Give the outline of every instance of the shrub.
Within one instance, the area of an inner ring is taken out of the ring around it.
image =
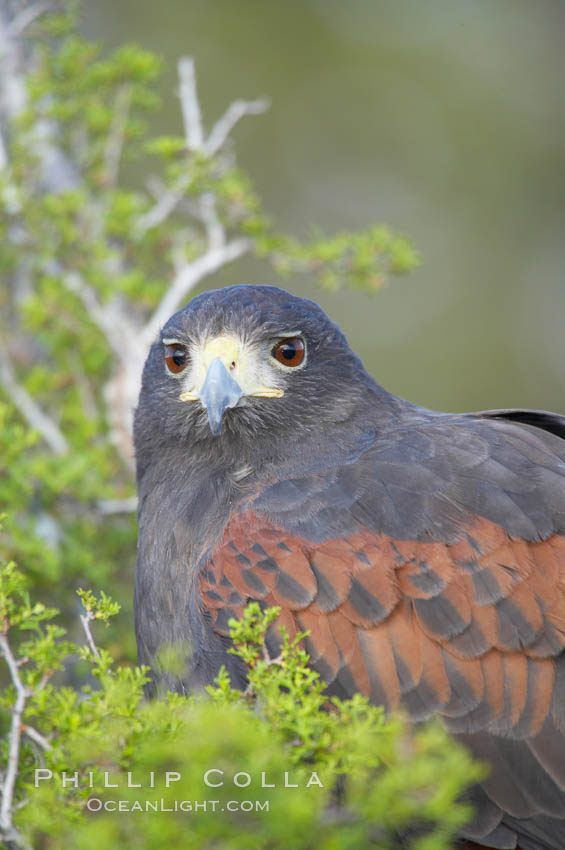
[[[319,676],[308,667],[308,656],[301,646],[302,635],[284,642],[279,658],[269,659],[263,638],[278,610],[249,605],[242,620],[231,624],[234,650],[247,663],[249,684],[244,693],[232,688],[224,668],[205,696],[169,694],[167,700],[148,702],[142,696],[148,670],[115,663],[108,650],[98,648],[92,636],[91,623],[114,616],[119,607],[106,596],[81,591],[86,645],[67,642],[63,628],[55,624],[56,612],[30,600],[22,573],[9,562],[0,573],[0,645],[13,682],[0,696],[4,724],[11,729],[3,742],[4,780],[3,834],[17,847],[31,846],[52,849],[69,847],[150,850],[166,847],[199,848],[333,848],[393,848],[400,834],[412,850],[444,850],[470,812],[457,798],[482,773],[466,752],[449,738],[438,723],[415,728],[399,717],[385,718],[382,710],[358,695],[349,700],[326,699]],[[91,682],[79,688],[57,683],[57,671],[76,663],[86,666]]]

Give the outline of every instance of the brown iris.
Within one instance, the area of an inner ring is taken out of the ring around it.
[[[283,365],[291,367],[296,367],[302,364],[305,354],[305,344],[302,338],[298,337],[281,339],[272,350],[272,355]]]
[[[165,362],[170,372],[177,374],[184,370],[184,369],[188,363],[188,352],[185,346],[179,343],[170,343],[165,346]]]

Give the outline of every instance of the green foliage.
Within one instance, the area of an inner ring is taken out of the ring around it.
[[[110,617],[114,616],[119,613],[121,607],[120,604],[114,601],[102,590],[98,599],[91,590],[78,589],[77,593],[88,616],[88,619],[97,619],[107,623]]]
[[[68,621],[72,617],[75,605],[73,584],[101,582],[122,598],[129,599],[135,547],[135,523],[133,514],[107,518],[96,509],[99,498],[131,493],[131,480],[123,473],[123,482],[112,488],[111,483],[119,468],[119,461],[112,446],[88,428],[88,422],[78,421],[73,435],[78,445],[63,457],[46,450],[36,433],[25,427],[11,406],[0,403],[0,504],[10,510],[0,531],[0,538],[6,556],[26,564],[26,571],[32,583],[44,597],[52,600],[65,609]],[[115,639],[116,647],[122,644],[125,655],[132,657],[135,652],[129,624]],[[80,405],[75,402],[75,412],[79,415]]]
[[[21,834],[34,845],[50,850],[67,847],[150,850],[166,847],[199,848],[327,848],[393,848],[395,834],[415,830],[409,845],[413,850],[446,850],[455,831],[470,814],[456,798],[481,773],[464,750],[448,739],[439,725],[413,729],[400,718],[386,719],[383,712],[358,695],[349,701],[326,700],[318,675],[310,670],[299,638],[284,641],[279,659],[269,660],[264,645],[265,632],[277,613],[276,608],[262,613],[257,605],[250,605],[241,622],[231,622],[235,652],[247,662],[250,683],[245,693],[232,689],[224,669],[206,698],[170,694],[164,702],[144,702],[142,691],[148,671],[115,663],[109,652],[65,642],[63,629],[52,624],[55,613],[29,601],[23,575],[10,563],[0,571],[0,610],[4,634],[15,652],[28,694],[22,725],[24,735],[15,797],[21,805],[15,818]],[[52,674],[77,656],[87,665],[92,680],[79,690],[55,683]],[[86,617],[105,620],[119,608],[107,596],[81,592]],[[3,692],[0,707],[7,716],[15,698],[12,688]]]
[[[410,242],[403,237],[392,233],[388,227],[380,225],[359,233],[339,233],[330,239],[314,232],[311,242],[305,245],[290,237],[263,234],[258,239],[258,250],[271,256],[276,269],[283,275],[287,275],[299,269],[316,275],[324,289],[337,290],[343,286],[376,291],[384,285],[388,274],[402,274],[411,270],[418,264],[419,258]]]

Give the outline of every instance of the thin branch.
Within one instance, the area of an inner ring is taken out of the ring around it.
[[[19,38],[23,33],[36,19],[44,14],[52,8],[56,4],[51,0],[38,0],[40,1],[24,9],[16,16],[7,28],[7,35],[11,38]]]
[[[125,133],[130,111],[132,95],[132,84],[124,84],[118,89],[115,100],[112,120],[109,131],[104,154],[104,170],[108,181],[111,186],[116,185],[125,137]]]
[[[0,171],[7,169],[8,165],[8,157],[3,135],[0,130]]]
[[[66,454],[69,449],[68,442],[54,421],[43,412],[37,403],[24,387],[19,384],[12,368],[8,353],[5,348],[0,348],[0,382],[24,418],[32,428],[38,431],[54,453],[60,455]]]
[[[202,150],[204,146],[204,136],[200,106],[197,93],[194,60],[183,56],[178,63],[179,87],[179,94],[185,134],[186,143],[189,150]]]
[[[136,225],[136,230],[139,236],[143,236],[147,231],[163,223],[175,210],[179,203],[183,200],[184,194],[189,185],[191,179],[189,175],[183,175],[182,179],[178,181],[174,189],[167,190],[162,187],[158,188],[155,180],[151,180],[149,188],[152,193],[157,195],[157,204],[139,218]]]
[[[87,417],[92,420],[96,420],[100,415],[100,410],[96,398],[85,371],[74,363],[70,368],[71,374],[75,380],[81,396],[82,406],[84,412]]]
[[[215,124],[212,129],[204,146],[205,150],[208,155],[213,155],[219,151],[225,143],[229,135],[237,123],[244,117],[248,115],[257,115],[262,114],[270,108],[270,101],[266,98],[262,98],[254,101],[236,100],[230,105],[224,114]]]
[[[192,243],[201,238],[201,234],[197,232],[194,227],[188,226],[175,232],[171,237],[170,258],[175,277],[180,274],[187,264],[187,245]]]
[[[178,180],[173,188],[167,189],[158,178],[149,178],[147,182],[148,188],[152,195],[156,198],[157,202],[149,211],[139,217],[136,228],[140,237],[151,228],[159,225],[164,221],[181,205],[184,211],[205,225],[211,247],[217,247],[225,241],[225,232],[217,214],[215,197],[213,192],[205,192],[197,199],[190,199],[185,196],[186,189],[189,187],[191,179],[190,175],[183,175],[182,179]]]
[[[0,98],[3,116],[7,124],[19,116],[25,107],[27,100],[27,94],[22,71],[22,47],[20,42],[9,33],[10,24],[4,19],[10,12],[3,8],[0,14]]]
[[[224,227],[217,213],[215,195],[211,192],[206,192],[200,196],[199,213],[201,218],[205,226],[208,238],[209,246],[210,250],[219,250],[224,246],[226,239],[226,235]]]
[[[35,728],[30,726],[26,724],[23,724],[20,730],[44,750],[50,750],[52,749],[51,745],[47,739],[39,732]]]
[[[14,790],[18,772],[21,737],[22,717],[30,691],[24,684],[20,676],[19,666],[14,656],[5,631],[0,633],[0,652],[5,658],[16,693],[16,700],[12,709],[10,732],[8,736],[8,753],[6,770],[3,778],[2,789],[2,800],[0,810],[0,828],[6,837],[13,841],[17,841],[18,836],[15,832],[12,819]]]
[[[161,327],[193,288],[204,278],[228,263],[233,261],[247,252],[250,247],[250,241],[244,237],[227,242],[223,247],[210,249],[194,261],[188,264],[179,272],[153,314],[148,321],[142,331],[143,338],[146,343],[151,342]]]
[[[95,657],[99,660],[101,659],[100,653],[94,641],[90,627],[90,623],[94,618],[90,611],[86,611],[86,613],[80,615],[80,619],[90,648]]]
[[[137,497],[128,497],[130,498],[116,499],[111,499],[99,500],[96,505],[101,514],[108,515],[122,513],[128,513],[135,512],[137,508]]]
[[[35,693],[39,692],[44,688],[51,678],[54,672],[53,670],[43,672],[41,679],[34,689]]]
[[[193,215],[204,224],[208,241],[208,249],[198,259],[181,267],[167,292],[143,329],[142,338],[145,344],[149,344],[160,328],[193,288],[205,277],[247,252],[251,244],[247,238],[241,238],[226,242],[226,232],[216,210],[216,200],[212,192],[206,192],[198,199]],[[215,124],[207,140],[205,140],[195,75],[194,62],[191,58],[183,57],[178,62],[179,92],[186,143],[189,150],[202,150],[211,156],[218,151],[237,122],[246,115],[259,114],[268,109],[269,103],[264,99],[250,102],[241,100],[235,101]],[[139,221],[142,232],[166,219],[182,200],[181,186],[162,195],[156,206]]]

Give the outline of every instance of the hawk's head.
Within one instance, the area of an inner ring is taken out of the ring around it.
[[[136,415],[136,446],[149,436],[154,444],[159,442],[212,441],[217,445],[261,441],[266,436],[273,442],[282,439],[293,442],[305,434],[324,433],[332,423],[346,422],[375,386],[340,330],[315,303],[270,286],[240,285],[201,294],[170,318],[152,347],[145,367],[139,405]]]

